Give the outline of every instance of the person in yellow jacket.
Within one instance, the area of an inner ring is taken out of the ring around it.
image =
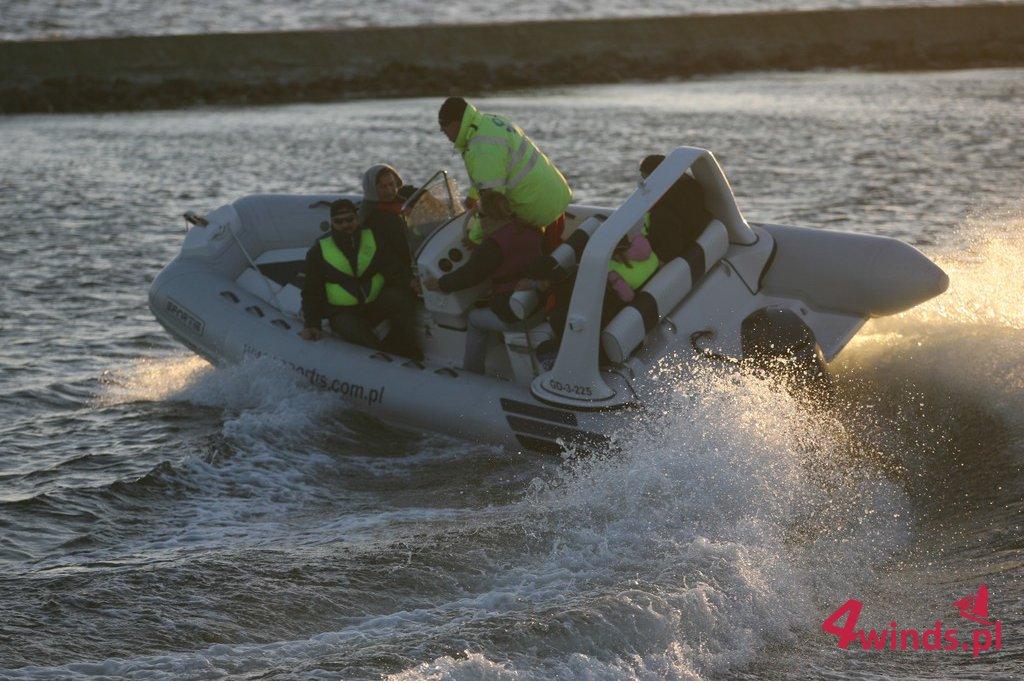
[[[557,233],[564,224],[563,214],[571,199],[572,193],[564,176],[552,162],[518,126],[499,115],[483,113],[460,97],[449,97],[441,105],[438,116],[440,128],[461,154],[473,187],[479,194],[482,214],[486,218],[504,222],[514,217],[522,222],[545,230],[545,244],[549,249],[558,244],[560,237]]]
[[[332,330],[346,342],[391,352],[418,360],[423,358],[414,334],[415,301],[408,287],[410,276],[401,254],[393,253],[394,247],[371,228],[360,226],[356,205],[344,198],[330,204],[331,232],[317,240],[307,253],[302,298],[302,310],[305,326],[298,335],[305,340],[315,341],[323,338],[322,319],[327,318]],[[374,326],[386,319],[391,323],[390,335],[382,342],[375,333]]]

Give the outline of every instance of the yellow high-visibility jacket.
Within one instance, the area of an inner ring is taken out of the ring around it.
[[[571,191],[563,175],[519,127],[496,115],[479,112],[473,105],[467,105],[455,146],[462,156],[470,179],[477,191],[492,190],[505,195],[517,217],[535,226],[542,227],[554,222],[565,210],[571,199]]]

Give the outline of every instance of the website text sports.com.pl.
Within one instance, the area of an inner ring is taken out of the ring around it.
[[[287,359],[270,355],[265,355],[285,364],[307,379],[314,386],[342,396],[350,400],[365,402],[369,407],[383,402],[385,387],[366,387],[360,384],[326,376],[314,368],[306,368]],[[246,358],[261,358],[265,356],[261,350],[247,343],[244,347],[244,354]]]

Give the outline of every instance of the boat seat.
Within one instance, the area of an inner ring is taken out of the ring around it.
[[[571,233],[567,239],[544,258],[544,265],[538,270],[551,274],[550,280],[557,281],[567,277],[576,267],[586,245],[590,238],[606,217],[602,216],[591,216]],[[539,294],[534,290],[516,291],[510,298],[509,306],[515,316],[521,320],[527,319],[536,309],[540,300]]]
[[[543,322],[529,327],[529,334],[526,329],[504,331],[502,334],[514,378],[519,384],[527,386],[532,382],[538,371],[539,365],[536,359],[536,349],[541,343],[554,338],[554,333],[549,323]]]
[[[259,255],[254,261],[262,274],[280,285],[292,284],[301,287],[305,266],[305,255],[309,248],[285,248],[287,249],[269,250]]]
[[[509,299],[509,306],[514,315],[520,320],[524,320],[536,310],[540,300],[538,290],[521,290],[513,293]]]
[[[729,246],[728,230],[719,220],[713,220],[683,255],[664,265],[635,296],[633,301],[615,316],[601,333],[601,343],[608,358],[615,363],[622,363],[642,342],[647,335],[654,330],[662,319],[678,306],[708,271],[725,256]]]
[[[278,305],[282,312],[297,317],[301,316],[301,290],[293,284],[280,285],[271,278],[258,272],[250,267],[245,270],[236,280],[237,284],[252,294],[262,299],[269,304]]]
[[[305,262],[306,255],[309,250],[308,247],[288,248],[264,251],[255,260],[256,265],[263,265],[275,263]]]

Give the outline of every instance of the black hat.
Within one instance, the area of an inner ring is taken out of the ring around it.
[[[357,213],[357,207],[351,200],[345,199],[340,199],[330,203],[330,215],[332,218],[338,215],[348,213]]]
[[[460,97],[448,97],[442,104],[439,110],[438,116],[439,124],[443,127],[453,121],[461,121],[467,107],[467,101]]]
[[[641,175],[645,178],[651,174],[660,164],[665,159],[665,155],[656,154],[649,155],[643,159],[639,167]]]

